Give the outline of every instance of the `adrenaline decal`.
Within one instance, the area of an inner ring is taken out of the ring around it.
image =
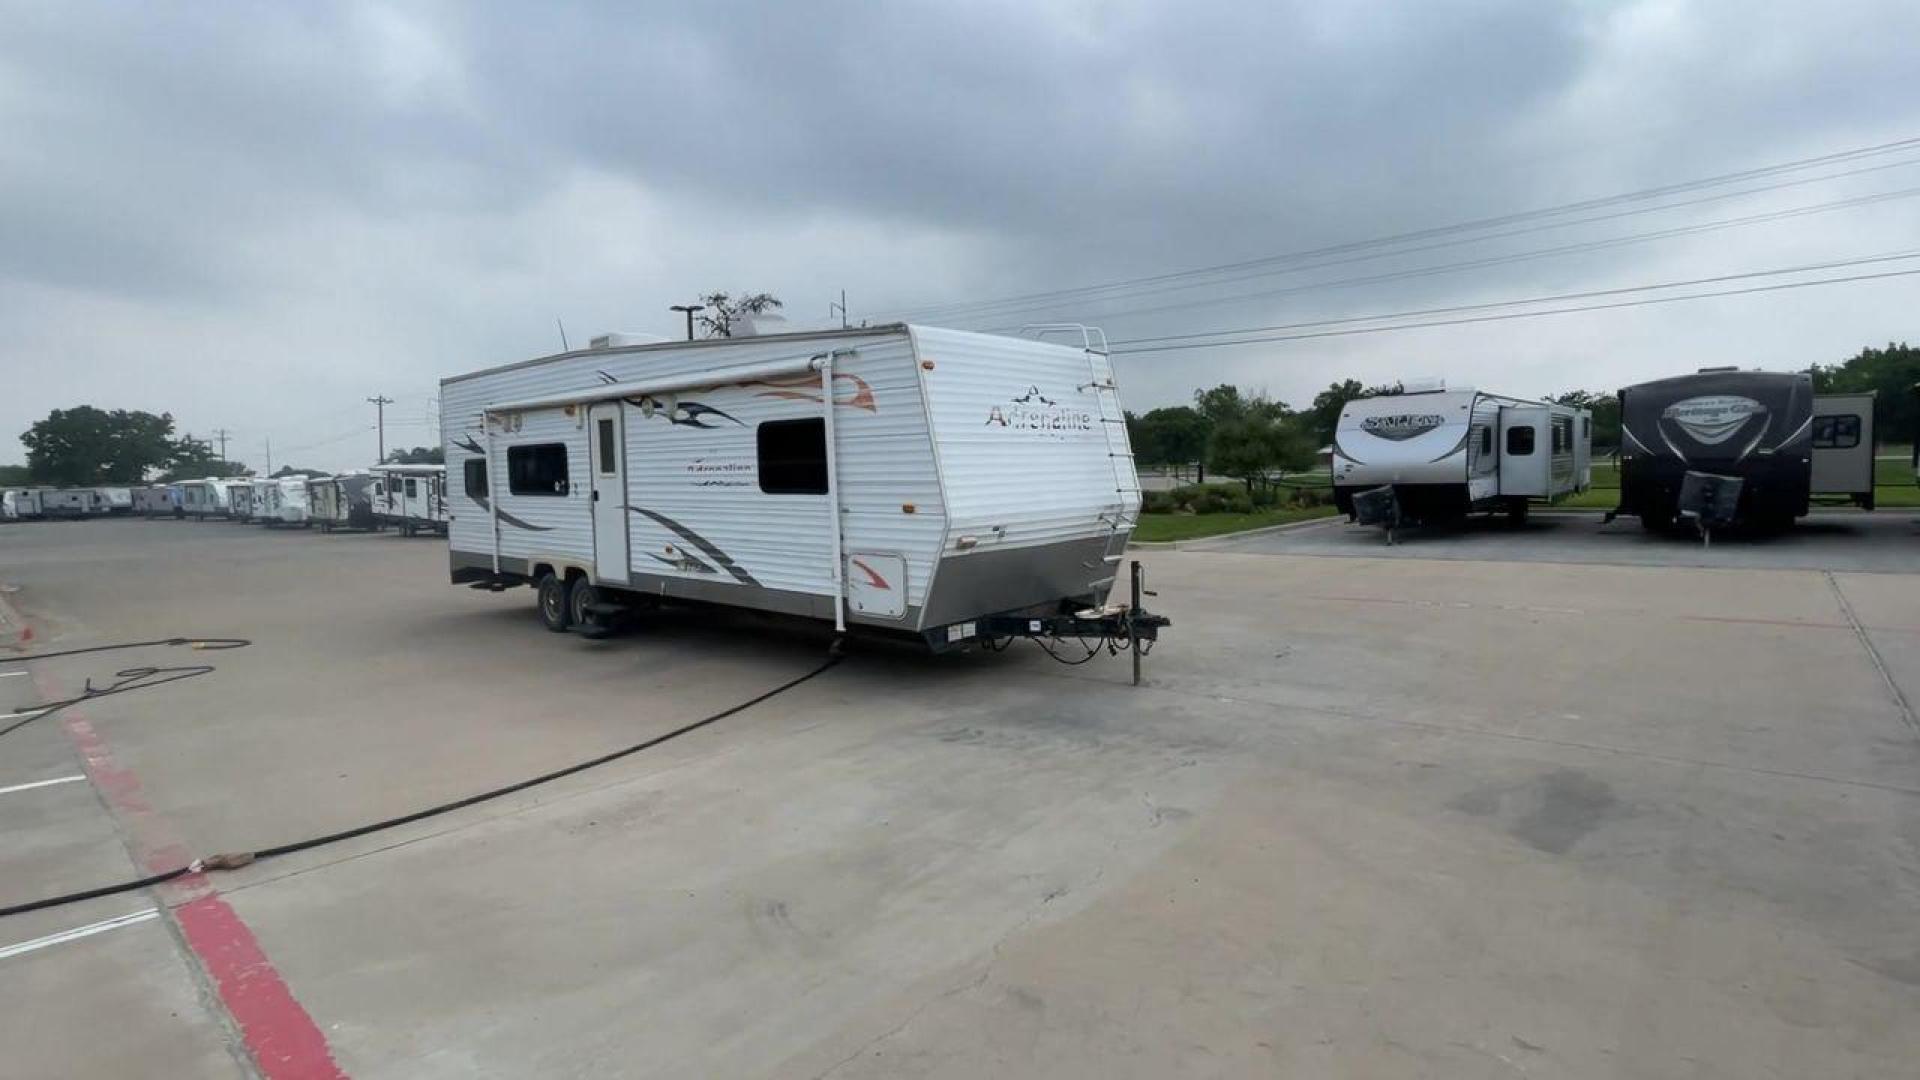
[[[983,425],[1007,430],[1037,433],[1055,439],[1062,439],[1073,434],[1093,431],[1094,419],[1092,413],[1084,409],[1065,405],[1045,396],[1036,385],[1030,385],[1025,393],[1010,398],[1006,406],[992,405]]]
[[[671,424],[706,429],[716,428],[721,425],[706,423],[707,418],[716,417],[740,426],[746,426],[743,422],[719,409],[698,402],[677,400],[670,396],[659,398],[649,395],[638,398],[628,398],[623,400],[639,409],[643,417],[651,419],[657,416],[666,418]]]
[[[819,377],[807,374],[742,382],[734,385],[744,388],[767,387],[755,396],[821,403],[822,399]],[[877,404],[870,384],[858,376],[844,372],[834,372],[835,405],[847,406],[877,413]]]
[[[470,452],[478,455],[485,456],[486,451],[470,436],[465,436],[455,440],[455,445]]]
[[[665,556],[651,552],[647,554],[655,560],[671,568],[683,571],[714,575],[717,571],[712,565],[687,552],[670,544],[664,546]]]
[[[657,512],[636,506],[629,506],[630,510],[652,520],[671,531],[692,545],[741,583],[756,586],[760,584],[747,570],[740,566],[728,555],[708,540],[675,520]]]
[[[883,590],[891,590],[891,586],[885,579],[863,560],[856,557],[849,559],[850,564],[864,573],[872,587]]]

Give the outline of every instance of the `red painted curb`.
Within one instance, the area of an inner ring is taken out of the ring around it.
[[[322,1033],[270,961],[252,931],[202,874],[193,874],[162,887],[163,909],[176,923],[199,965],[211,980],[223,1008],[233,1020],[258,1071],[269,1080],[346,1080]],[[192,856],[185,845],[146,800],[136,773],[117,764],[106,741],[87,719],[71,710],[62,715],[63,726],[83,762],[89,780],[107,801],[126,830],[136,862],[147,873],[165,872],[189,861]],[[58,687],[36,667],[31,677],[46,700],[59,697]],[[31,627],[0,597],[0,601],[26,630],[21,640],[31,639]]]

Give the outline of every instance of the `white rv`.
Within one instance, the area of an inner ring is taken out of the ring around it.
[[[412,536],[423,531],[447,534],[449,511],[445,490],[445,465],[379,465],[372,468],[373,480],[371,494],[373,513],[381,524],[397,528],[403,535]]]
[[[321,530],[330,532],[337,528],[372,530],[379,526],[374,518],[371,497],[373,478],[367,473],[350,473],[330,477],[314,478],[307,481],[310,519],[320,524]]]
[[[106,513],[120,515],[131,514],[133,510],[133,498],[132,489],[127,487],[103,487],[96,489],[104,500]]]
[[[236,485],[249,484],[249,480],[242,478],[208,478],[203,480],[182,482],[178,485],[181,495],[180,508],[183,515],[201,520],[211,517],[229,517],[231,512],[231,491]]]
[[[1591,483],[1591,417],[1586,410],[1463,389],[1439,387],[1352,400],[1342,410],[1331,449],[1336,505],[1351,517],[1384,525],[1444,520],[1482,511],[1502,511],[1520,521],[1534,501],[1553,501],[1588,488]]]
[[[75,519],[105,515],[108,511],[108,502],[100,490],[92,488],[62,488],[41,491],[41,504],[43,516],[51,518],[70,518]]]
[[[256,516],[256,505],[259,500],[258,481],[251,479],[242,479],[229,482],[227,488],[228,516],[241,522],[251,522]]]
[[[174,505],[170,497],[170,488],[163,486],[144,486],[131,489],[130,495],[131,503],[130,512],[142,515],[150,518],[174,513]]]
[[[1041,625],[1061,612],[1089,614],[1107,598],[1138,515],[1139,487],[1108,359],[1088,330],[1072,345],[899,324],[851,330],[588,349],[442,380],[442,423],[451,477],[451,579],[483,587],[534,584],[541,618],[550,629],[597,625],[608,609],[663,597],[766,610],[895,632],[938,649]]]
[[[44,516],[43,493],[42,489],[10,489],[0,492],[0,519],[11,520],[27,520],[38,519]]]
[[[291,525],[307,526],[309,519],[309,502],[306,477],[292,476],[275,479],[256,480],[253,485],[255,517],[268,526]]]

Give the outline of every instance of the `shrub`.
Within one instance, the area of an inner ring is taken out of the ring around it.
[[[1143,493],[1142,510],[1147,513],[1173,513],[1179,506],[1172,492],[1164,491],[1148,491]]]
[[[1223,512],[1243,514],[1251,513],[1254,509],[1253,499],[1243,490],[1229,495],[1223,496],[1221,500]]]

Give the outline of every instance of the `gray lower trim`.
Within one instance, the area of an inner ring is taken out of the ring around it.
[[[1107,538],[1098,536],[1047,544],[946,554],[939,560],[917,627],[923,629],[992,614],[1019,612],[1042,607],[1052,610],[1062,599],[1105,598],[1112,584],[1099,579],[1114,577],[1120,563],[1106,563]]]

